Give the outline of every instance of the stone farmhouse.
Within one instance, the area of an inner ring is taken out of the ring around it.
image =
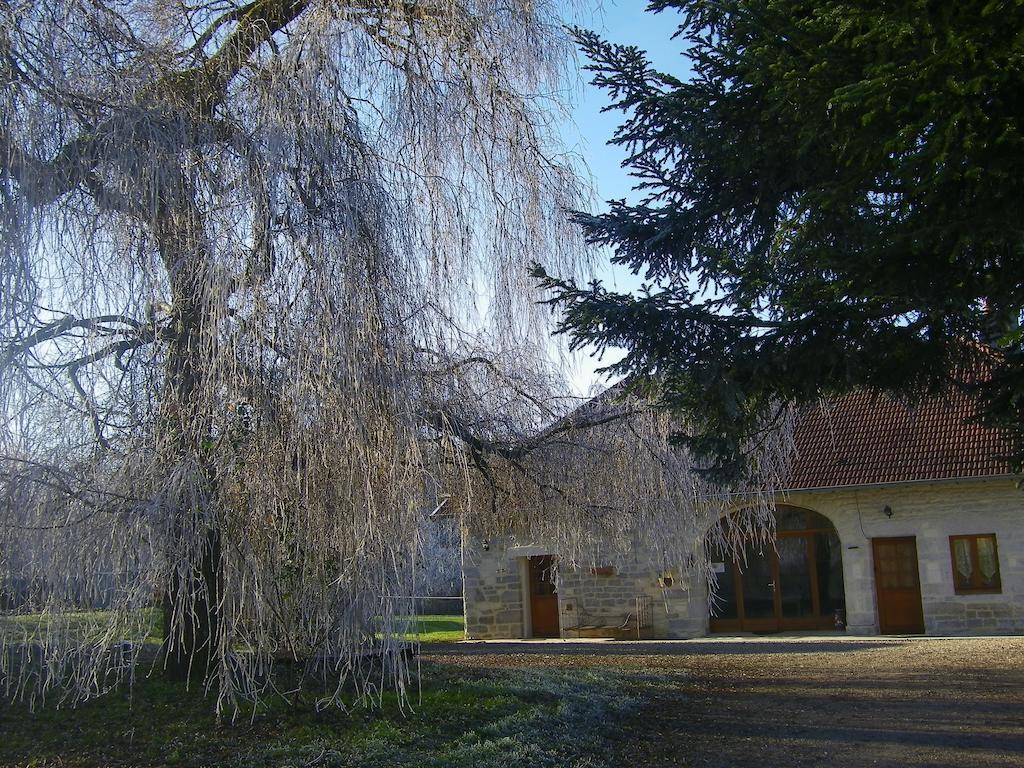
[[[559,553],[539,542],[523,545],[511,537],[484,541],[464,531],[463,561],[467,638],[594,637],[690,638],[716,633],[842,630],[855,634],[999,634],[1024,632],[1024,494],[1004,459],[1010,445],[1006,435],[966,422],[972,406],[966,396],[954,394],[911,407],[887,398],[854,393],[804,411],[797,420],[795,435],[797,454],[784,490],[777,499],[775,548],[749,545],[745,565],[724,557],[710,564],[718,582],[717,599],[710,602],[707,584],[679,573],[654,572],[644,567],[597,567],[585,573],[554,568]],[[705,557],[703,542],[694,542],[695,557]]]

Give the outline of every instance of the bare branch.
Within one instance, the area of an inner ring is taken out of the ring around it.
[[[0,369],[7,367],[16,357],[41,344],[57,339],[75,329],[82,329],[96,331],[109,331],[105,326],[114,323],[127,325],[132,333],[141,336],[145,327],[140,322],[123,314],[110,314],[87,318],[79,318],[69,314],[63,318],[43,326],[19,341],[9,344],[0,357]]]

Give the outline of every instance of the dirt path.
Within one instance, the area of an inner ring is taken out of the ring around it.
[[[642,700],[636,715],[611,725],[616,752],[613,765],[651,766],[1024,766],[1024,638],[974,638],[949,640],[880,640],[863,642],[840,640],[782,641],[764,639],[681,643],[524,646],[463,646],[430,654],[433,661],[483,667],[558,667],[625,670],[635,674],[630,692]]]

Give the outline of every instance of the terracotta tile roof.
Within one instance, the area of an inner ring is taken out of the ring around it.
[[[789,489],[816,488],[958,478],[972,478],[1010,474],[1008,462],[999,458],[1010,451],[1011,442],[1008,434],[968,422],[975,410],[971,399],[963,392],[952,392],[948,396],[933,398],[912,406],[883,395],[856,393],[831,399],[818,406],[805,408],[797,418],[795,436],[797,455],[790,472]]]

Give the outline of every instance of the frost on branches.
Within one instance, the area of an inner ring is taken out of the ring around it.
[[[153,667],[215,690],[218,710],[275,693],[274,664],[301,664],[325,705],[369,700],[410,680],[401,637],[408,627],[425,515],[442,505],[494,527],[514,518],[549,532],[582,562],[595,534],[623,543],[638,532],[663,538],[684,553],[689,528],[715,518],[724,497],[698,481],[684,454],[668,449],[668,418],[635,404],[618,406],[615,428],[595,408],[572,411],[546,361],[548,326],[525,266],[538,259],[561,274],[580,275],[583,250],[562,212],[583,202],[575,174],[557,156],[553,125],[569,53],[551,2],[519,0],[173,2],[25,1],[0,9],[0,400],[0,683],[6,696],[79,702]],[[784,449],[771,446],[752,490],[769,491]],[[159,655],[145,653],[152,634],[162,635]],[[765,528],[767,501],[751,517]]]

